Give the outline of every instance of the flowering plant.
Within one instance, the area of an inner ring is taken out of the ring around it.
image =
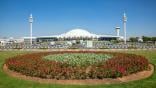
[[[15,70],[13,71],[19,72],[25,75],[36,77],[55,79],[94,79],[113,78],[120,77],[134,73],[145,70],[149,67],[148,66],[149,62],[148,61],[145,57],[137,55],[131,54],[117,53],[101,52],[103,51],[98,52],[92,51],[65,51],[61,52],[46,52],[34,53],[23,55],[12,57],[6,60],[6,63],[5,63],[10,70]],[[63,55],[64,53],[68,53],[67,55],[69,55],[69,53],[74,55],[80,55],[79,58],[82,56],[87,56],[82,58],[87,60],[79,62],[79,60],[74,61],[74,57],[70,56],[73,58],[70,63],[65,61],[47,60],[46,61],[44,57],[55,54],[59,55],[61,54]],[[92,60],[94,61],[88,62],[90,58],[87,54],[91,56],[91,54],[96,54],[95,56],[98,58],[98,57],[102,57],[103,59],[96,59],[100,61],[97,61],[93,59]],[[109,59],[104,57],[107,55],[109,56]],[[76,63],[76,65],[74,64],[73,66],[73,63]],[[81,54],[83,53],[84,55]],[[104,56],[99,56],[102,55]],[[84,64],[86,63],[87,65]],[[93,63],[95,64],[90,64]]]

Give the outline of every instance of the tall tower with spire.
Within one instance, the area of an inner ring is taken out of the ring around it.
[[[124,44],[126,44],[126,24],[127,20],[126,13],[124,11],[123,18],[123,23],[124,35]]]
[[[32,45],[32,28],[33,18],[31,13],[29,18],[30,28],[30,45]]]

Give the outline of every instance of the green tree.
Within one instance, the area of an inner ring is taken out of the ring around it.
[[[151,40],[151,41],[155,42],[156,41],[156,37],[152,37]]]
[[[143,36],[142,37],[142,38],[144,42],[151,41],[151,37]]]
[[[130,42],[138,42],[138,37],[131,37],[129,38]]]

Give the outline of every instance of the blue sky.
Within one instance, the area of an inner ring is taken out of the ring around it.
[[[125,11],[127,15],[128,19],[127,24],[127,36],[156,36],[156,0],[0,0],[0,37],[18,37],[29,36],[29,25],[28,18],[31,12],[34,18],[33,29],[33,36],[47,36],[56,34],[60,34],[76,28],[81,28],[86,30],[92,33],[101,34],[111,34],[115,35],[115,29],[116,25],[121,27],[120,34],[123,35],[123,25],[122,20],[123,12]]]

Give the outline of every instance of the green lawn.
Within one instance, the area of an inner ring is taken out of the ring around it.
[[[156,70],[154,73],[151,77],[143,80],[135,81],[127,83],[118,84],[104,85],[86,86],[88,85],[83,86],[79,85],[66,85],[50,84],[40,84],[35,82],[22,80],[15,78],[9,76],[3,72],[2,67],[4,63],[6,58],[14,56],[20,54],[27,53],[29,52],[13,51],[8,51],[2,52],[1,50],[0,55],[0,68],[1,66],[0,73],[0,88],[156,88]],[[144,51],[127,51],[127,53],[133,53],[146,56],[149,60],[149,61],[155,65],[156,65],[156,49],[155,51],[153,50],[149,51],[151,50],[148,50]]]

